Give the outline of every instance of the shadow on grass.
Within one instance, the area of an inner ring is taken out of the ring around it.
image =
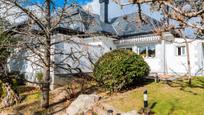
[[[144,87],[146,85],[150,84],[154,82],[154,80],[150,79],[142,79],[134,82],[132,82],[134,83],[127,86],[120,91],[120,93],[126,92],[126,91],[135,89],[140,87]]]
[[[150,107],[150,109],[153,109],[157,104],[157,102],[153,102]]]
[[[144,109],[145,108],[141,108],[138,112],[140,113],[139,114],[143,115],[144,114],[154,115],[155,113],[155,112],[151,110],[157,105],[157,102],[153,102],[149,107]],[[145,113],[148,111],[149,111],[149,113]]]
[[[36,90],[37,90],[37,88],[32,86],[24,86],[26,85],[22,86],[24,85],[20,86],[17,88],[18,93],[22,93],[29,92]]]
[[[196,78],[199,83],[197,86],[194,87],[204,88],[204,76],[201,80],[201,76],[200,78],[198,77]]]
[[[70,96],[68,96],[54,103],[51,103],[49,109],[49,113],[48,113],[49,115],[58,114],[63,111],[65,111],[73,100],[77,98],[80,94],[91,94],[96,92],[96,91],[98,92],[100,88],[95,84],[94,84],[92,80],[88,79],[82,79],[78,78],[71,81],[70,82],[70,83],[66,89],[66,91],[65,89],[66,93]],[[65,104],[65,106],[61,106],[64,104]],[[67,104],[64,103],[68,102],[67,103]],[[61,92],[64,90],[60,91]],[[76,86],[78,87],[75,87]]]
[[[104,89],[97,85],[97,83],[90,79],[78,78],[70,82],[67,86],[67,88],[60,90],[58,90],[58,92],[53,94],[59,95],[61,92],[66,91],[67,96],[58,100],[55,98],[52,99],[55,100],[55,99],[57,100],[51,103],[50,102],[50,106],[48,110],[42,109],[40,107],[40,102],[39,100],[33,103],[31,103],[19,106],[16,108],[14,108],[18,111],[19,111],[24,114],[25,111],[30,111],[31,113],[35,113],[35,115],[47,115],[57,114],[66,110],[66,109],[74,99],[78,97],[81,94],[91,94],[97,92],[103,92],[104,90]],[[145,80],[144,78],[144,80],[136,82],[135,82],[122,90],[124,92],[128,90],[134,89],[139,87],[143,87],[143,86],[151,83],[155,81],[153,80]],[[22,88],[21,93],[23,93],[32,89],[29,88],[25,89]],[[156,105],[155,103],[154,107]],[[31,110],[30,108],[31,106]]]
[[[61,112],[65,112],[66,109],[74,99],[75,99],[81,94],[90,94],[98,90],[98,87],[94,84],[92,84],[92,81],[85,79],[75,79],[74,82],[70,82],[70,84],[66,86],[62,87],[63,86],[59,85],[60,88],[56,90],[50,91],[50,105],[48,109],[47,110],[40,107],[40,99],[33,101],[28,100],[29,102],[23,100],[27,100],[28,95],[29,97],[29,99],[33,97],[31,96],[40,92],[30,92],[36,89],[33,89],[33,87],[21,87],[20,91],[22,95],[23,99],[22,103],[21,103],[16,106],[11,107],[12,110],[16,111],[17,114],[27,114],[42,115],[46,115],[61,114]],[[75,86],[77,85],[78,87]],[[29,93],[24,93],[27,92]]]
[[[75,99],[73,97],[71,100],[70,98],[68,103],[68,100],[69,99],[63,99],[57,102],[50,104],[49,111],[51,111],[47,113],[49,113],[49,115],[57,114],[62,111],[64,111],[69,107],[70,103],[71,102]],[[63,104],[66,102],[67,102],[67,104]]]
[[[187,89],[189,88],[193,89],[194,88],[199,88],[204,89],[204,76],[203,78],[199,77],[196,77],[192,79],[192,84],[191,85],[189,84],[187,79],[179,79],[175,81],[169,81],[165,83],[167,84],[171,87],[175,87],[178,88],[183,91],[186,92],[190,93],[194,95],[196,95],[199,93],[193,92],[194,91]]]

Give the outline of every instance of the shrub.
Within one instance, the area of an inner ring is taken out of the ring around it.
[[[116,91],[120,90],[125,87],[136,82],[137,81],[142,79],[143,77],[148,75],[150,70],[149,66],[148,65],[143,59],[142,57],[131,51],[122,49],[117,49],[119,50],[114,50],[111,52],[107,53],[100,58],[99,59],[95,64],[94,73],[94,78],[98,83],[101,86],[111,91]]]

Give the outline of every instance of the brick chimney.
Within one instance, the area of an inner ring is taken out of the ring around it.
[[[100,20],[105,23],[108,23],[108,8],[109,0],[99,0],[100,6]]]

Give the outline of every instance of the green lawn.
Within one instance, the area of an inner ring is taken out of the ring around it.
[[[191,88],[189,87],[186,80],[179,80],[169,84],[165,84],[161,82],[159,83],[151,83],[142,87],[137,88],[133,90],[123,93],[119,94],[116,96],[112,96],[111,99],[107,100],[107,103],[124,112],[125,112],[133,110],[137,110],[139,111],[143,106],[143,93],[144,89],[147,89],[148,91],[149,106],[151,107],[153,112],[157,115],[204,115],[204,77],[194,77]]]

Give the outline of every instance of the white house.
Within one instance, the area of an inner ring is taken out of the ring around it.
[[[126,49],[131,50],[141,55],[149,65],[151,69],[151,72],[155,72],[161,74],[178,74],[180,75],[187,74],[187,54],[185,40],[184,38],[175,37],[174,35],[169,32],[164,32],[161,36],[154,34],[154,29],[162,25],[160,22],[144,14],[142,16],[145,22],[140,21],[138,13],[135,13],[117,17],[112,19],[108,19],[108,8],[109,0],[99,0],[101,9],[101,13],[100,16],[93,14],[88,13],[81,7],[77,5],[73,5],[69,10],[69,16],[71,16],[71,19],[77,19],[72,24],[68,23],[70,18],[64,20],[59,26],[57,30],[53,36],[53,41],[65,39],[69,35],[66,35],[66,30],[73,30],[88,34],[87,36],[79,37],[75,37],[71,38],[68,42],[61,43],[53,46],[53,51],[58,52],[64,52],[61,54],[55,55],[51,58],[62,65],[60,68],[56,66],[53,68],[52,75],[52,80],[53,84],[65,82],[66,77],[58,78],[61,76],[77,72],[77,70],[75,69],[68,71],[61,68],[64,67],[68,64],[75,68],[80,68],[84,72],[92,72],[93,68],[90,59],[94,62],[101,56],[105,53],[118,48],[122,48]],[[187,39],[190,52],[191,74],[194,76],[203,76],[204,74],[203,67],[204,69],[204,40],[198,39]],[[24,65],[24,69],[19,70],[24,72],[28,78],[33,79],[34,74],[38,71],[39,67],[33,67],[30,62],[23,63],[22,61],[21,66]],[[75,55],[79,60],[75,60],[72,58],[67,58],[65,54],[69,53],[72,51],[80,52]],[[10,70],[15,70],[16,65],[12,65]],[[79,45],[73,44],[76,42],[80,43]],[[94,36],[89,36],[89,34],[94,34]]]

